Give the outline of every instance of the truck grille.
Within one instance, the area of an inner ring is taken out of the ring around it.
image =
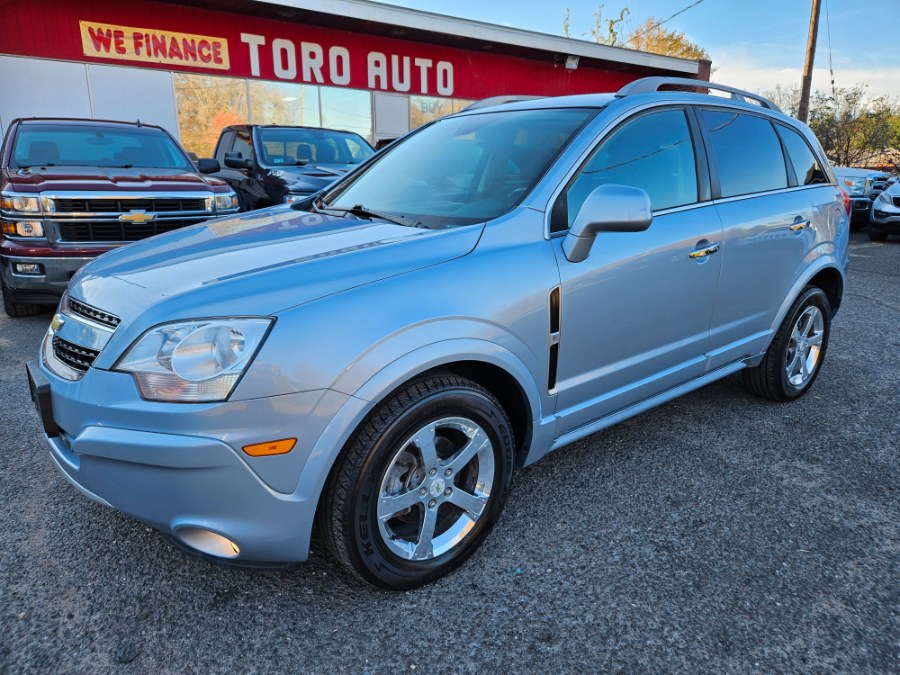
[[[82,372],[86,372],[90,367],[98,355],[99,351],[79,346],[57,336],[52,337],[52,347],[55,357],[59,360],[75,370]]]
[[[120,321],[119,317],[95,308],[68,296],[67,301],[68,309],[77,314],[101,324],[105,325],[114,329],[119,325]]]
[[[174,220],[157,220],[142,224],[125,223],[116,220],[98,221],[57,221],[60,242],[133,242],[159,234],[168,232],[201,222],[203,219]]]
[[[135,210],[143,210],[149,213],[164,212],[208,211],[206,198],[131,198],[127,199],[107,198],[55,198],[53,202],[56,213],[120,213]]]

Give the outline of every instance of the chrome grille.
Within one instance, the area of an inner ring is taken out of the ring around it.
[[[90,220],[56,221],[59,233],[58,241],[65,242],[129,242],[138,241],[159,234],[168,232],[201,222],[204,219],[173,219],[171,220],[156,220],[141,224],[127,223],[116,220],[104,220],[100,221]]]
[[[52,347],[54,355],[57,359],[75,370],[82,372],[86,372],[99,354],[99,351],[79,346],[58,336],[54,335],[52,339]]]
[[[134,210],[143,210],[149,213],[197,211],[208,211],[206,198],[167,198],[157,197],[155,198],[55,198],[53,201],[55,213],[115,213],[128,212]]]
[[[68,296],[67,301],[68,309],[74,313],[82,316],[98,323],[114,328],[118,326],[121,318],[93,307]]]

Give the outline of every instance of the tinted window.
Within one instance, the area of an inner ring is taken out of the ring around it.
[[[717,164],[722,198],[788,187],[784,158],[779,141],[770,121],[757,116],[737,113],[704,110],[702,114],[711,136],[712,148]]]
[[[498,217],[518,204],[544,174],[550,164],[569,142],[572,137],[596,111],[572,108],[479,113],[465,116],[444,118],[394,144],[386,150],[365,170],[324,198],[328,208],[348,208],[361,204],[373,210],[402,215],[427,227],[472,224]]]
[[[698,198],[695,159],[688,124],[683,110],[670,110],[641,116],[620,127],[604,140],[570,186],[567,193],[568,225],[572,223],[581,205],[593,189],[604,184],[622,184],[641,188],[648,193],[654,211],[696,202]]]
[[[224,156],[226,152],[230,152],[234,137],[234,131],[226,131],[217,146],[215,157],[220,163],[224,163]]]
[[[242,158],[247,159],[253,159],[252,142],[249,129],[236,131],[236,136],[231,151],[241,153]]]
[[[829,182],[827,177],[805,139],[797,132],[781,125],[777,125],[778,130],[792,164],[799,185],[806,185]]]
[[[264,163],[271,165],[304,165],[308,163],[327,164],[349,164],[358,163],[372,155],[374,151],[363,139],[356,135],[328,130],[287,128],[264,128],[259,130],[259,139],[262,145],[260,153]]]

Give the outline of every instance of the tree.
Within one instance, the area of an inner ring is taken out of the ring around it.
[[[603,17],[604,5],[601,4],[593,15],[594,24],[588,33],[581,34],[599,44],[629,48],[658,54],[690,59],[708,59],[709,55],[706,50],[691,40],[682,32],[667,29],[662,26],[663,21],[651,16],[646,18],[641,24],[633,28],[628,26],[627,17],[632,13],[628,7],[623,8],[617,18],[607,19]],[[563,21],[563,34],[567,37],[571,37],[570,31],[571,11],[567,7]]]
[[[886,97],[867,98],[865,85],[860,84],[849,88],[838,88],[831,93],[816,91],[811,98],[809,124],[821,143],[830,161],[839,166],[870,164],[874,161],[895,169],[900,165],[900,104]],[[779,85],[773,89],[763,92],[763,96],[769,98],[787,114],[796,117],[798,112],[800,91],[799,85]]]
[[[653,17],[648,17],[645,21],[630,32],[628,38],[620,45],[632,49],[664,55],[694,60],[703,59],[709,59],[709,53],[703,48],[691,40],[682,32],[666,29],[660,25],[661,21]]]

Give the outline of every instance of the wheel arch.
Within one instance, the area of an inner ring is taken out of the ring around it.
[[[521,465],[530,446],[535,425],[541,414],[541,400],[539,390],[524,363],[515,355],[497,344],[475,339],[451,339],[422,347],[393,362],[375,374],[350,397],[328,425],[316,443],[301,473],[295,494],[316,502],[316,516],[320,510],[327,485],[337,461],[357,432],[383,400],[415,379],[432,372],[445,371],[470,379],[490,391],[500,401],[510,418],[516,440],[516,464]]]
[[[820,259],[816,265],[810,267],[799,277],[790,290],[778,311],[771,326],[771,334],[774,336],[791,306],[806,286],[811,285],[817,286],[825,292],[831,306],[831,318],[835,315],[841,303],[844,285],[844,274],[833,255]]]

